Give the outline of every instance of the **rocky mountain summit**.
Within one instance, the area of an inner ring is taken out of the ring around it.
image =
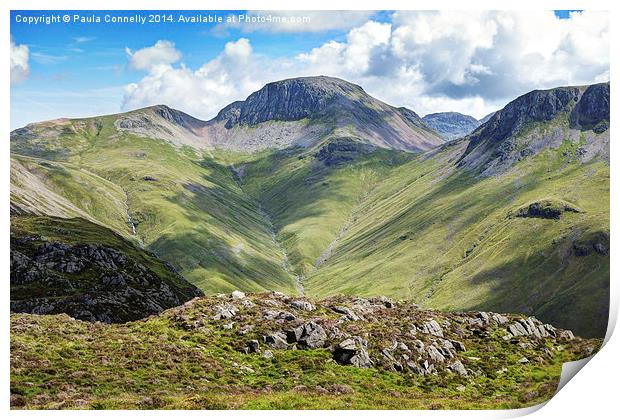
[[[462,114],[457,112],[441,112],[426,115],[422,119],[425,123],[436,131],[441,137],[447,141],[451,141],[469,134],[483,123],[471,116]]]
[[[466,150],[460,160],[461,166],[482,168],[482,172],[490,175],[503,171],[514,163],[528,156],[536,155],[545,148],[560,148],[563,142],[580,143],[576,149],[566,153],[573,153],[575,158],[581,161],[588,161],[596,157],[608,161],[610,86],[608,82],[588,86],[562,87],[546,90],[535,90],[519,97],[494,114],[489,120],[464,140],[468,142]]]
[[[419,151],[426,150],[440,144],[441,140],[416,113],[405,108],[395,108],[370,96],[358,85],[334,77],[318,76],[289,79],[270,83],[243,101],[234,102],[223,109],[208,125],[208,138],[220,147],[257,149],[273,147],[273,144],[257,143],[257,133],[259,138],[280,137],[279,145],[315,145],[321,138],[344,136],[354,137],[360,142],[398,150]],[[249,130],[253,137],[248,138]]]
[[[487,312],[448,313],[424,309],[409,301],[396,301],[383,297],[367,298],[336,296],[318,301],[289,296],[279,292],[248,294],[237,291],[230,294],[196,298],[182,305],[146,319],[124,324],[106,324],[77,321],[64,315],[42,316],[15,314],[11,316],[12,346],[12,406],[30,408],[327,408],[378,408],[517,407],[535,404],[550,397],[556,387],[562,362],[588,356],[598,349],[601,340],[585,340],[531,317]],[[34,338],[35,331],[44,331],[35,338],[45,349],[44,354],[32,352],[29,344]],[[70,365],[65,362],[68,353],[77,355]],[[73,346],[59,346],[66,339],[70,339]],[[52,387],[42,387],[41,377]]]
[[[76,318],[89,321],[122,322],[143,318],[181,304],[194,297],[204,295],[201,291],[190,284],[170,266],[138,249],[107,229],[79,219],[66,220],[45,218],[13,217],[11,227],[11,248],[10,252],[11,276],[11,311],[44,314],[66,313]],[[97,235],[86,238],[89,230]],[[34,226],[50,231],[44,233]]]

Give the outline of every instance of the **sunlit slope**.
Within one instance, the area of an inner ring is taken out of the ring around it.
[[[261,216],[256,203],[246,198],[237,185],[229,168],[187,147],[179,148],[164,140],[144,137],[117,130],[114,117],[103,117],[86,120],[62,120],[59,137],[49,136],[49,127],[40,127],[41,133],[35,140],[16,137],[12,140],[13,151],[58,160],[53,165],[80,169],[58,177],[52,168],[39,165],[37,170],[50,188],[100,223],[131,235],[130,216],[136,228],[135,239],[178,268],[192,282],[207,292],[232,290],[236,289],[253,290],[275,289],[289,291],[294,291],[293,278],[282,269],[283,254],[273,243],[269,226]],[[118,211],[97,214],[98,206],[83,210],[84,197],[95,195],[91,185],[75,174],[91,173],[111,184],[116,196],[108,204]],[[95,134],[81,130],[85,127],[98,127]],[[15,197],[17,203],[25,193]]]
[[[570,326],[583,334],[600,335],[606,323],[608,286],[609,278],[609,257],[593,251],[590,246],[600,239],[608,247],[609,221],[609,167],[600,161],[587,164],[576,162],[568,144],[557,150],[549,149],[534,157],[520,162],[505,173],[491,177],[479,177],[475,172],[464,172],[450,164],[462,154],[462,144],[456,144],[431,157],[421,157],[393,170],[389,177],[376,186],[357,213],[357,220],[335,246],[332,256],[305,281],[308,294],[323,296],[339,293],[369,295],[382,294],[412,298],[425,306],[446,309],[470,309],[509,310],[535,314],[548,321]],[[516,217],[510,212],[543,199],[556,199],[576,204],[582,213],[564,212],[559,220]],[[580,256],[574,247],[586,242],[587,255]]]
[[[132,232],[128,220],[127,210],[125,204],[125,193],[118,185],[79,166],[66,162],[56,162],[43,159],[17,155],[11,155],[11,211],[15,213],[57,216],[65,218],[82,217],[99,224],[107,226],[124,236],[130,237]]]
[[[412,158],[409,154],[381,149],[367,149],[356,143],[344,142],[350,150],[333,150],[334,142],[328,142],[310,150],[294,149],[267,155],[240,165],[243,171],[242,184],[244,190],[256,200],[261,202],[264,209],[273,221],[278,240],[288,252],[289,261],[294,272],[302,276],[306,276],[318,269],[323,259],[329,255],[330,245],[353,224],[358,207],[381,179],[395,167]]]

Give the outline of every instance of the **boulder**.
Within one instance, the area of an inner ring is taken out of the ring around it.
[[[313,304],[309,303],[310,302],[299,300],[297,300],[290,303],[290,306],[294,308],[295,309],[307,311],[311,311],[315,309]]]
[[[312,321],[303,326],[303,331],[301,336],[296,342],[303,347],[310,348],[318,348],[323,346],[327,337],[325,330],[318,324]]]
[[[250,340],[247,344],[247,349],[248,353],[255,353],[259,351],[260,345],[258,340]]]
[[[461,362],[457,360],[448,366],[449,369],[453,372],[459,375],[464,377],[468,376],[467,370],[466,370],[464,366]]]
[[[288,346],[287,341],[284,339],[286,338],[285,334],[281,333],[272,333],[274,334],[267,335],[263,338],[265,342],[266,343],[273,348],[278,349],[286,349]]]
[[[335,306],[331,309],[338,313],[345,315],[345,319],[352,321],[357,321],[361,319],[353,310],[344,306]]]
[[[244,299],[246,295],[242,292],[237,290],[231,293],[231,297],[234,299]]]
[[[238,310],[234,305],[225,303],[226,304],[217,305],[215,309],[216,309],[216,314],[215,312],[214,320],[227,319],[233,318],[238,311]]]
[[[420,331],[426,334],[429,334],[440,337],[443,337],[443,331],[441,327],[437,321],[433,319],[431,319],[423,324],[420,328]]]
[[[339,343],[334,349],[333,356],[336,361],[341,364],[350,364],[357,367],[364,368],[372,367],[372,362],[367,351],[367,342],[360,337],[356,336],[354,337],[348,338]]]

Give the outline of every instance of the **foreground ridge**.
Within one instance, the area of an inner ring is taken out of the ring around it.
[[[236,291],[231,294],[196,298],[180,306],[143,320],[122,324],[89,323],[61,315],[12,314],[11,319],[11,406],[28,408],[370,408],[468,408],[517,407],[535,404],[551,397],[557,385],[562,363],[588,356],[600,346],[600,340],[575,337],[570,331],[557,329],[532,317],[484,312],[446,313],[421,309],[412,302],[392,300],[384,297],[368,298],[337,296],[318,301],[288,296],[279,292],[248,294]]]

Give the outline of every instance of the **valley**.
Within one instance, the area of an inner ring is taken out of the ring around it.
[[[273,82],[244,101],[228,106],[207,123],[161,105],[117,115],[32,124],[11,133],[11,214],[79,218],[104,226],[166,261],[206,294],[273,290],[319,298],[335,295],[383,296],[414,301],[424,307],[448,311],[479,310],[525,313],[588,337],[603,337],[607,324],[609,276],[609,129],[609,84],[535,91],[514,100],[465,137],[445,142],[412,111],[389,106],[367,95],[360,87],[338,79],[319,77]],[[520,208],[551,201],[571,202],[579,212],[560,211],[557,217],[517,217]]]

